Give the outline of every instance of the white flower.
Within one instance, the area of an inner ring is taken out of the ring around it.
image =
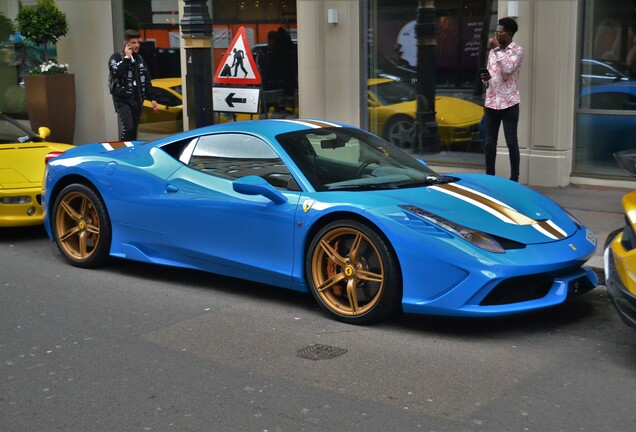
[[[69,66],[68,64],[59,64],[50,60],[49,60],[32,69],[30,72],[31,75],[54,75],[67,74]]]

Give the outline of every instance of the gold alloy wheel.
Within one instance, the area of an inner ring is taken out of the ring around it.
[[[60,247],[69,258],[76,260],[86,260],[95,252],[100,238],[100,223],[97,211],[92,201],[85,194],[75,191],[69,193],[62,198],[59,203],[56,210],[55,221],[56,236]]]
[[[364,234],[358,230],[350,227],[340,227],[327,232],[314,247],[311,263],[313,281],[317,294],[326,307],[338,315],[354,317],[363,315],[371,310],[378,302],[385,287],[384,265],[380,253],[372,241]]]

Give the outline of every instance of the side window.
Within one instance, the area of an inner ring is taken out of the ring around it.
[[[260,176],[277,188],[286,189],[291,176],[287,168],[272,148],[265,142],[258,138],[244,134],[215,134],[200,137],[194,148],[188,164],[192,168],[211,175],[229,180],[233,180],[250,175]]]

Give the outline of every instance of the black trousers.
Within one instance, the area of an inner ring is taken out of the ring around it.
[[[495,175],[495,166],[497,141],[500,125],[503,123],[504,134],[509,153],[511,171],[510,180],[518,181],[519,175],[520,159],[520,155],[518,143],[517,129],[519,118],[519,104],[506,109],[500,110],[485,108],[484,113],[485,117],[486,139],[484,146],[485,159],[486,165],[486,174]]]
[[[137,139],[137,133],[141,112],[141,104],[134,102],[129,103],[118,101],[114,101],[115,109],[118,117],[120,133],[120,141],[132,141]]]

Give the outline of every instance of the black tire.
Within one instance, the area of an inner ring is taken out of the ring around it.
[[[58,248],[67,262],[74,266],[84,268],[92,268],[100,266],[107,262],[109,255],[112,236],[110,220],[102,199],[94,190],[83,184],[78,183],[66,186],[56,198],[51,215],[52,232]]]
[[[616,237],[616,236],[624,231],[624,228],[618,228],[620,229],[616,229],[608,234],[604,243],[603,250],[605,250],[613,241]]]
[[[398,115],[388,119],[384,127],[383,134],[384,139],[398,147],[405,149],[410,148],[415,149],[416,140],[415,123],[413,119],[405,115]]]
[[[396,312],[401,304],[402,294],[401,275],[396,257],[383,238],[365,224],[352,220],[340,220],[331,223],[320,229],[311,242],[306,257],[306,275],[311,292],[321,308],[337,320],[352,324],[369,324],[381,321]]]

